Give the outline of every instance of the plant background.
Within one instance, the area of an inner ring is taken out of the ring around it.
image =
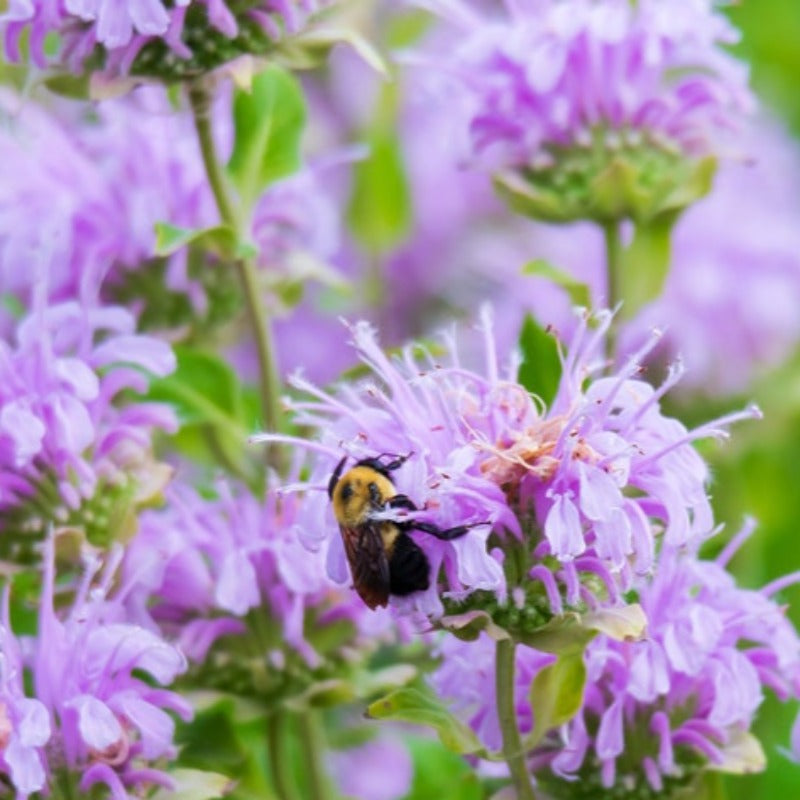
[[[712,490],[717,519],[734,530],[748,513],[758,520],[758,532],[736,556],[731,567],[744,587],[758,587],[781,575],[800,569],[800,347],[787,362],[749,387],[738,397],[673,401],[669,411],[692,425],[754,400],[764,410],[764,421],[737,429],[726,447],[699,445],[715,474]],[[735,51],[751,63],[753,86],[761,102],[785,120],[796,140],[800,140],[800,5],[796,0],[743,0],[727,11],[744,36]],[[777,752],[785,743],[797,709],[791,704],[781,705],[769,697],[760,711],[755,733],[763,742],[769,765],[763,774],[725,778],[724,794],[732,800],[800,797],[800,767]],[[409,734],[406,738],[414,764],[414,777],[411,791],[406,799],[477,800],[483,796],[476,778],[461,759],[430,738]],[[221,763],[241,763],[245,769],[259,770],[258,765],[248,763],[247,726],[230,736],[227,749],[212,756]],[[194,729],[185,749],[203,761],[204,734],[227,721],[211,716]],[[396,174],[385,173],[375,178],[374,193],[384,194],[389,208],[397,197]],[[785,590],[794,624],[800,627],[800,586],[796,585]],[[17,83],[20,75],[13,69],[0,65],[0,78],[7,83]],[[226,738],[218,728],[211,739],[215,748]]]

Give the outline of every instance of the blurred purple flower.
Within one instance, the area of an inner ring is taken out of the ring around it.
[[[484,318],[485,364],[483,375],[460,366],[452,340],[453,365],[444,367],[428,354],[417,360],[410,346],[397,361],[387,358],[376,343],[374,331],[364,323],[353,326],[354,345],[375,378],[328,394],[299,377],[292,384],[310,399],[289,402],[297,424],[316,431],[319,442],[293,441],[315,454],[308,488],[315,490],[302,505],[306,541],[314,548],[327,546],[331,575],[340,582],[347,579],[344,551],[324,488],[343,450],[356,460],[382,453],[414,454],[393,476],[398,491],[408,495],[421,510],[415,516],[444,528],[486,522],[462,537],[446,542],[419,533],[415,538],[428,557],[434,577],[444,568],[444,596],[462,600],[479,588],[495,592],[504,603],[507,594],[501,553],[487,551],[487,539],[492,528],[524,540],[530,559],[530,585],[538,585],[553,615],[563,611],[562,587],[568,606],[620,601],[620,589],[630,586],[633,572],[646,572],[652,568],[657,536],[672,546],[696,545],[712,533],[713,520],[706,491],[707,467],[690,443],[700,437],[725,435],[720,425],[758,413],[754,408],[689,432],[679,421],[663,416],[658,401],[681,376],[676,368],[659,390],[637,379],[640,361],[657,341],[657,334],[612,377],[597,377],[605,365],[601,350],[610,316],[604,313],[593,331],[583,317],[566,355],[558,393],[547,411],[516,379],[516,362],[505,376],[500,370],[488,320]],[[433,580],[429,590],[393,600],[395,606],[437,618],[442,612],[441,587]],[[592,574],[605,588],[599,597],[580,582],[580,573]],[[407,519],[403,512],[381,510],[381,518]],[[553,557],[559,565],[551,570],[544,562]],[[267,434],[255,439],[285,439]]]
[[[133,315],[119,307],[91,308],[71,302],[48,307],[38,307],[21,322],[16,332],[16,347],[0,340],[0,514],[10,514],[17,507],[31,500],[34,517],[44,509],[61,523],[100,487],[106,489],[131,482],[146,493],[157,479],[150,450],[152,430],[159,428],[170,430],[175,426],[174,414],[163,404],[143,403],[115,406],[123,391],[145,392],[151,375],[162,376],[174,369],[175,358],[168,344],[136,333]],[[23,523],[38,525],[34,519]]]
[[[78,778],[81,792],[101,782],[115,798],[128,797],[127,791],[155,785],[172,786],[169,776],[159,770],[164,760],[175,757],[173,712],[187,720],[193,713],[188,703],[174,693],[159,687],[170,684],[187,667],[182,653],[152,632],[127,622],[121,602],[108,596],[121,555],[119,551],[113,553],[101,577],[96,563],[87,569],[67,613],[57,615],[54,605],[54,546],[51,538],[46,546],[44,583],[39,614],[39,630],[28,657],[37,699],[47,707],[54,733],[47,752],[51,771],[65,766]],[[124,596],[125,585],[117,590]]]
[[[82,72],[88,61],[102,52],[104,70],[113,76],[151,73],[156,60],[167,78],[183,77],[213,68],[243,52],[261,52],[286,36],[298,33],[311,15],[326,5],[326,0],[262,0],[241,5],[220,0],[87,0],[11,0],[0,20],[6,54],[11,61],[20,60],[20,38],[23,31],[30,28],[31,56],[40,67],[47,64],[44,45],[47,34],[59,34],[62,47],[58,60],[75,72]]]
[[[0,773],[7,775],[19,798],[24,799],[45,787],[47,778],[44,766],[44,748],[50,738],[51,726],[48,710],[39,700],[25,697],[23,686],[23,667],[20,644],[11,630],[9,618],[8,597],[7,592],[3,601],[3,619],[0,625]]]
[[[145,268],[155,260],[156,224],[163,221],[185,229],[200,229],[216,224],[218,217],[200,158],[194,129],[188,115],[171,108],[164,92],[154,86],[99,105],[91,118],[77,115],[71,107],[59,106],[53,113],[10,94],[0,95],[0,104],[9,115],[9,126],[0,131],[0,156],[9,169],[0,189],[0,284],[25,307],[30,306],[36,276],[46,275],[51,302],[95,297],[98,292],[106,302],[124,297],[137,280],[145,280]],[[283,302],[273,298],[278,280],[301,286],[306,282],[342,280],[331,263],[339,250],[339,222],[327,178],[349,155],[323,157],[294,175],[267,188],[256,204],[251,231],[262,269],[265,296],[276,313],[286,316]],[[205,319],[216,289],[233,283],[228,265],[211,260],[202,262],[202,270],[192,268],[187,247],[167,258],[163,276],[154,276],[168,292],[187,297],[194,316]],[[307,335],[313,342],[319,327],[305,303],[297,320],[280,320],[278,338],[295,342]],[[225,157],[231,146],[230,100],[223,92],[213,111],[219,152]],[[287,347],[285,369],[294,369],[305,350]],[[178,329],[189,321],[182,317],[176,320],[158,318],[159,328]],[[134,294],[130,304],[137,315],[149,310],[145,298]],[[11,327],[13,321],[0,310],[0,332]],[[322,362],[326,361],[324,349],[316,347]]]
[[[160,89],[141,89],[129,97],[98,105],[93,120],[78,115],[68,106],[53,112],[7,93],[2,96],[2,107],[10,122],[0,133],[0,155],[7,167],[0,191],[0,274],[4,291],[14,294],[24,305],[29,305],[35,277],[46,274],[50,299],[57,301],[93,296],[102,282],[119,283],[127,270],[137,269],[155,254],[155,223],[164,222],[187,228],[202,228],[216,221],[213,199],[207,187],[192,125],[186,115],[173,112]],[[169,289],[185,292],[200,309],[205,302],[200,285],[188,277],[185,249],[168,260],[166,282]]]
[[[649,325],[666,325],[665,346],[670,355],[680,355],[688,368],[683,388],[710,393],[727,393],[744,390],[749,382],[787,357],[800,339],[800,319],[795,311],[800,304],[800,195],[797,188],[800,171],[800,153],[795,142],[775,123],[761,122],[751,133],[747,149],[754,155],[748,162],[725,162],[720,168],[712,192],[682,215],[675,228],[671,269],[662,295],[631,322],[623,342],[631,348]]]
[[[556,153],[568,147],[588,148],[597,134],[611,147],[651,145],[696,156],[716,153],[740,114],[751,106],[745,65],[730,57],[722,47],[736,41],[737,33],[711,0],[681,0],[666,7],[660,0],[579,0],[567,3],[556,0],[507,0],[504,12],[480,13],[480,4],[459,0],[421,0],[421,4],[438,12],[455,27],[454,46],[425,58],[449,75],[448,87],[457,89],[460,106],[456,116],[464,134],[466,158],[494,170],[500,168],[545,168],[552,165]]]
[[[271,494],[262,502],[246,492],[233,493],[226,485],[219,485],[219,499],[205,500],[192,490],[176,485],[169,489],[167,509],[142,513],[139,532],[128,547],[124,571],[135,588],[130,592],[128,605],[135,617],[150,627],[157,626],[176,638],[183,651],[193,660],[202,661],[217,637],[246,632],[246,618],[251,610],[274,621],[281,633],[269,643],[260,638],[259,646],[273,648],[268,656],[282,666],[284,644],[299,654],[310,668],[320,665],[321,657],[307,637],[309,632],[333,622],[349,620],[355,628],[348,647],[388,631],[392,621],[388,615],[369,616],[362,605],[343,595],[327,576],[321,554],[309,553],[298,540],[297,497]]]
[[[332,776],[336,782],[343,796],[360,800],[397,800],[407,796],[410,791],[414,774],[414,766],[407,748],[400,739],[387,735],[379,735],[378,737],[358,746],[344,750],[334,750],[329,753],[328,760]]]

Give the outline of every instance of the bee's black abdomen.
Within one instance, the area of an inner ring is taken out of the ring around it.
[[[427,558],[421,548],[404,532],[400,532],[394,542],[389,562],[390,574],[390,593],[395,595],[402,596],[427,589],[429,585],[430,566]]]

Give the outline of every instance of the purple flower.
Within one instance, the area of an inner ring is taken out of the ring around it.
[[[469,642],[450,636],[443,639],[436,652],[442,660],[428,680],[438,697],[446,701],[451,711],[470,725],[488,750],[498,752],[502,749],[502,737],[497,709],[494,699],[496,642],[484,632],[477,639]],[[525,647],[516,649],[514,699],[517,726],[523,735],[532,729],[533,719],[529,698],[530,683],[537,672],[554,661],[554,656]]]
[[[406,796],[410,792],[414,773],[414,767],[408,750],[399,737],[380,735],[378,737],[358,746],[344,750],[336,750],[331,752],[328,757],[331,772],[343,795],[361,800],[396,800]]]
[[[155,255],[155,223],[168,222],[181,227],[202,228],[216,221],[213,200],[207,187],[192,125],[186,115],[171,113],[163,92],[149,88],[124,99],[109,101],[99,106],[94,121],[78,116],[71,107],[59,107],[54,113],[9,94],[2,95],[2,106],[11,116],[11,124],[0,133],[0,153],[8,168],[0,192],[0,271],[5,289],[29,306],[36,277],[46,275],[49,298],[54,302],[93,296],[102,284],[107,295],[112,287],[125,284],[128,271],[137,270]],[[168,259],[164,279],[169,289],[186,293],[199,312],[208,303],[200,284],[189,276],[186,250]]]
[[[170,711],[188,720],[192,708],[176,694],[165,689],[187,666],[183,654],[152,632],[126,621],[121,602],[108,596],[122,553],[114,551],[104,572],[98,577],[98,565],[89,566],[66,613],[57,614],[54,607],[54,546],[51,538],[46,547],[44,579],[37,636],[27,650],[36,698],[46,707],[54,731],[47,751],[50,770],[67,768],[83,792],[98,783],[105,784],[114,798],[127,798],[127,790],[156,785],[171,786],[170,778],[154,765],[177,754],[173,744],[174,721]]]
[[[427,556],[434,579],[428,590],[392,600],[395,606],[437,618],[442,612],[442,597],[462,603],[476,590],[488,590],[506,604],[508,590],[501,551],[486,549],[490,532],[522,541],[528,562],[522,585],[539,596],[549,614],[560,614],[564,607],[618,602],[633,575],[651,570],[658,539],[672,546],[696,545],[712,533],[713,523],[706,491],[707,467],[690,443],[694,438],[724,434],[719,425],[758,413],[753,409],[692,431],[660,412],[659,399],[681,376],[677,368],[659,390],[638,379],[639,363],[658,336],[610,377],[599,376],[605,364],[600,352],[610,316],[604,313],[593,331],[584,317],[570,343],[556,397],[547,410],[516,379],[516,363],[501,373],[488,321],[484,319],[486,362],[483,374],[466,369],[455,355],[451,366],[443,366],[427,353],[418,361],[411,346],[395,361],[383,355],[368,324],[353,326],[354,346],[375,377],[329,394],[298,377],[293,385],[310,399],[290,402],[297,424],[317,431],[318,443],[296,442],[314,455],[307,500],[301,508],[308,546],[326,548],[332,577],[343,582],[347,577],[343,546],[325,490],[334,467],[344,451],[355,461],[383,453],[412,454],[392,476],[398,492],[408,495],[419,510],[410,517],[446,528],[471,524],[469,534],[446,542],[421,533],[412,534]],[[377,519],[409,520],[408,512],[376,509]],[[590,574],[604,589],[592,593],[580,578]],[[267,434],[255,439],[283,439]]]
[[[3,601],[3,620],[0,626],[0,773],[8,777],[19,798],[24,798],[43,789],[46,783],[46,774],[44,766],[44,748],[51,736],[51,724],[47,708],[38,700],[26,697],[23,690],[23,667],[20,644],[11,632],[8,609],[8,594]]]
[[[588,682],[583,707],[558,736],[551,736],[534,758],[543,781],[551,780],[546,770],[570,781],[577,775],[608,788],[614,785],[648,786],[657,793],[674,779],[691,773],[698,763],[722,770],[751,771],[763,768],[763,755],[756,740],[748,733],[766,688],[773,691],[782,702],[800,695],[800,640],[782,608],[771,597],[778,585],[758,590],[740,589],[721,563],[701,561],[669,549],[662,554],[655,576],[637,581],[638,595],[648,618],[648,638],[638,642],[615,642],[601,636],[590,644],[586,656]],[[636,750],[625,747],[625,741],[635,738],[641,745]]]
[[[115,492],[132,491],[144,498],[156,491],[165,474],[153,461],[150,439],[153,429],[173,429],[176,420],[168,408],[159,404],[142,403],[117,406],[117,401],[124,391],[143,392],[148,388],[148,375],[166,375],[176,363],[168,344],[136,333],[132,314],[120,307],[92,308],[74,302],[37,308],[18,325],[15,347],[0,340],[0,513],[9,532],[40,531],[46,520],[40,519],[42,512],[59,523],[80,521],[104,529]],[[82,510],[86,516],[74,517],[84,503],[96,497],[97,503]]]
[[[389,632],[390,618],[367,615],[363,606],[341,596],[339,588],[329,580],[321,553],[309,553],[298,537],[297,497],[269,494],[263,502],[242,491],[233,492],[227,485],[218,485],[219,497],[206,501],[193,491],[177,484],[168,491],[166,509],[142,513],[139,532],[128,548],[124,570],[134,588],[127,601],[132,614],[149,628],[160,628],[176,638],[182,650],[193,660],[204,661],[212,645],[220,636],[251,634],[265,659],[280,671],[289,653],[298,653],[309,668],[318,667],[325,656],[314,648],[314,630],[330,624],[349,622],[353,628],[346,645],[366,644],[370,638]]]
[[[668,786],[689,781],[704,768],[741,772],[762,769],[764,760],[759,744],[749,732],[766,689],[784,701],[800,695],[800,640],[782,608],[770,596],[798,578],[794,574],[760,590],[741,589],[724,569],[733,548],[727,548],[717,562],[700,561],[692,554],[666,547],[654,574],[635,578],[634,586],[648,619],[647,637],[638,641],[614,641],[601,634],[589,644],[585,654],[587,681],[582,706],[575,717],[557,730],[551,730],[528,755],[528,765],[540,785],[555,796],[571,797],[570,786],[581,786],[581,796],[599,796],[613,788],[620,797],[641,797],[643,791],[666,792]],[[471,643],[448,637],[440,648],[442,662],[430,679],[439,696],[447,699],[454,713],[469,722],[487,748],[497,751],[501,745],[496,706],[485,688],[494,684],[494,642],[485,634]],[[553,662],[555,657],[524,646],[516,650],[515,688],[517,724],[523,736],[532,730],[537,711],[530,703],[530,685],[538,673]]]
[[[710,393],[728,393],[743,390],[752,379],[785,360],[800,337],[800,322],[795,311],[800,303],[800,231],[795,221],[800,217],[800,193],[796,190],[800,167],[800,155],[794,141],[775,123],[761,122],[751,133],[748,150],[755,155],[745,163],[727,162],[720,167],[712,193],[689,209],[679,220],[674,230],[672,264],[662,295],[631,322],[622,342],[630,348],[648,325],[666,325],[665,348],[669,353],[681,355],[688,369],[682,391],[692,390]]]
[[[445,92],[464,161],[493,173],[497,187],[515,210],[533,218],[558,222],[590,219],[606,223],[630,217],[642,222],[683,207],[706,192],[714,155],[729,155],[739,119],[752,108],[745,67],[722,49],[738,36],[712,0],[681,0],[667,9],[660,0],[631,3],[626,0],[530,0],[507,3],[481,14],[480,4],[457,0],[422,0],[421,4],[441,13],[452,24],[450,33],[437,32],[426,54],[419,54],[421,90]]]
[[[169,79],[183,78],[215,67],[243,53],[266,53],[285,37],[298,33],[308,18],[326,4],[325,0],[262,0],[246,4],[243,10],[222,0],[179,0],[173,3],[155,0],[12,0],[0,20],[4,35],[6,53],[12,62],[20,59],[19,41],[23,31],[30,28],[32,57],[41,67],[46,64],[44,42],[48,34],[57,33],[63,42],[58,60],[75,72],[83,71],[88,60],[100,51],[105,71],[112,76],[131,74],[160,75]]]
[[[0,95],[0,105],[11,114],[11,124],[0,133],[0,156],[9,168],[0,188],[0,284],[24,306],[29,308],[37,278],[46,275],[50,302],[92,298],[98,293],[105,302],[130,304],[143,326],[182,333],[188,323],[211,325],[228,320],[236,305],[229,300],[235,280],[229,264],[182,249],[165,259],[155,258],[157,222],[188,229],[202,229],[218,223],[218,214],[206,178],[189,114],[171,109],[164,90],[144,86],[129,96],[100,104],[91,119],[76,114],[72,107],[58,106],[52,113],[10,94]],[[321,159],[300,172],[267,188],[257,202],[250,234],[258,250],[257,262],[272,278],[293,289],[314,281],[342,281],[336,270],[328,265],[339,249],[339,225],[327,180],[328,173],[340,169],[341,155]],[[230,98],[222,93],[212,112],[219,133],[218,150],[225,155],[231,148]],[[317,330],[309,312],[303,314],[307,333],[298,322],[281,319],[279,336],[291,340]],[[285,311],[280,291],[264,277],[265,298],[277,313]],[[0,332],[9,329],[13,323],[0,312]],[[166,289],[169,301],[152,303],[153,295],[162,300]],[[287,369],[297,365],[290,357]]]
[[[736,32],[710,0],[681,0],[667,9],[659,0],[646,0],[632,4],[624,0],[561,2],[557,0],[531,0],[505,3],[506,12],[482,15],[473,3],[456,0],[430,0],[424,4],[440,12],[458,29],[457,44],[438,63],[451,74],[463,102],[463,120],[468,156],[489,167],[540,168],[551,165],[559,150],[575,147],[586,148],[598,133],[611,148],[639,147],[643,142],[694,156],[718,152],[720,136],[730,132],[738,115],[750,105],[745,66],[728,56],[722,47],[737,40]]]

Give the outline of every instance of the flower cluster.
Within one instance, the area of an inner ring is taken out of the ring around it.
[[[702,436],[725,435],[719,425],[758,413],[754,408],[692,431],[660,412],[659,399],[681,376],[678,367],[658,390],[638,378],[639,362],[658,339],[657,334],[612,377],[599,375],[605,363],[600,351],[611,316],[604,314],[593,330],[584,316],[564,358],[558,391],[547,409],[516,380],[516,363],[505,378],[499,372],[488,319],[484,318],[487,366],[483,375],[458,365],[442,366],[429,355],[422,365],[409,347],[397,363],[383,355],[369,326],[360,323],[353,328],[356,349],[382,385],[367,381],[331,396],[299,378],[294,386],[312,395],[310,400],[292,402],[298,424],[317,430],[321,442],[308,446],[316,455],[309,488],[323,489],[343,451],[356,460],[382,453],[412,454],[393,477],[398,492],[408,495],[420,510],[409,517],[447,528],[472,524],[470,534],[447,542],[419,533],[416,539],[427,555],[434,577],[443,569],[444,585],[432,580],[429,590],[395,602],[435,617],[443,612],[441,596],[462,603],[476,590],[489,590],[504,604],[514,583],[538,595],[533,603],[548,614],[559,614],[566,608],[620,601],[620,591],[629,588],[634,574],[651,570],[659,538],[672,547],[696,546],[712,533],[713,523],[706,491],[707,467],[689,442]],[[327,539],[333,576],[342,582],[346,576],[343,548],[325,495],[321,492],[304,503],[306,538],[317,548]],[[493,529],[507,550],[520,541],[526,573],[509,584],[503,556],[488,540]],[[409,522],[408,512],[373,509],[379,518]],[[591,576],[593,591],[581,577]]]
[[[47,708],[38,700],[26,697],[23,688],[23,667],[20,645],[10,628],[8,598],[7,594],[3,603],[3,619],[0,625],[0,774],[7,775],[20,796],[25,797],[45,787],[46,778],[43,747],[47,744],[51,734],[51,724]]]
[[[559,730],[551,730],[528,756],[528,766],[542,786],[552,788],[557,796],[586,798],[613,791],[614,798],[652,796],[691,783],[704,768],[740,772],[762,769],[764,757],[759,744],[749,731],[767,688],[783,702],[800,696],[800,640],[782,608],[771,597],[786,581],[757,590],[740,589],[724,567],[733,550],[729,546],[718,561],[702,561],[688,553],[670,549],[663,551],[655,574],[636,578],[635,587],[648,619],[648,637],[637,642],[615,641],[601,635],[590,643],[585,654],[587,681],[582,705],[576,716]],[[493,674],[492,643],[487,636],[473,643],[448,640],[444,648],[445,659],[431,680],[441,695],[450,699],[453,709],[468,720],[489,748],[499,747],[498,715],[477,684]],[[516,696],[520,731],[528,733],[538,710],[530,706],[528,690],[537,673],[554,659],[528,647],[517,650]]]
[[[683,158],[691,161],[721,152],[739,117],[751,108],[746,68],[722,49],[738,38],[735,30],[709,0],[682,0],[667,7],[659,0],[632,3],[622,0],[565,2],[550,0],[506,4],[507,13],[483,14],[469,2],[431,0],[424,3],[451,21],[456,29],[453,46],[425,58],[449,74],[448,86],[457,91],[461,108],[456,115],[467,159],[492,171],[513,170],[536,184],[537,192],[527,197],[539,217],[558,219],[619,215],[621,210],[641,216],[677,202],[673,189],[687,190]],[[510,185],[525,194],[523,185],[512,177]],[[681,174],[677,185],[669,176],[677,170]]]
[[[166,508],[141,514],[139,532],[127,548],[124,571],[132,587],[127,598],[128,614],[145,626],[173,637],[190,659],[200,665],[211,657],[217,680],[225,680],[232,669],[247,667],[247,659],[239,656],[234,664],[210,651],[221,637],[232,636],[253,643],[252,665],[285,676],[288,664],[295,675],[322,667],[326,658],[342,659],[347,648],[357,648],[390,633],[392,622],[388,615],[371,616],[362,604],[346,596],[327,576],[321,553],[312,554],[298,541],[298,498],[270,493],[262,502],[246,491],[235,491],[226,484],[218,485],[216,499],[204,499],[190,488],[177,484],[168,489]],[[341,633],[332,638],[325,635],[338,627]]]
[[[140,393],[147,389],[150,375],[167,375],[176,363],[170,347],[162,341],[135,333],[134,317],[120,307],[89,307],[70,302],[34,310],[16,329],[16,347],[0,340],[0,516],[3,521],[2,547],[5,554],[17,547],[27,548],[32,542],[31,534],[43,534],[47,519],[85,524],[89,532],[105,538],[116,504],[126,505],[156,492],[166,477],[165,468],[155,464],[151,452],[151,436],[154,429],[172,429],[176,423],[171,408],[149,402],[116,406],[119,397],[129,391]],[[125,516],[113,517],[121,524]]]
[[[152,75],[174,80],[191,77],[214,68],[242,54],[268,52],[280,40],[301,30],[309,17],[325,5],[325,0],[182,0],[170,4],[159,0],[123,0],[119,2],[104,0],[53,2],[49,0],[11,0],[1,22],[4,29],[6,53],[12,61],[20,60],[20,35],[29,28],[32,58],[42,67],[46,63],[44,43],[48,34],[57,34],[62,39],[60,60],[74,72],[102,67],[109,75]]]
[[[108,595],[121,554],[112,554],[102,576],[97,562],[87,568],[65,613],[56,613],[54,543],[50,538],[46,546],[44,578],[36,637],[28,643],[14,637],[10,630],[6,595],[3,636],[3,705],[0,757],[20,798],[60,782],[85,792],[96,784],[104,784],[112,797],[127,797],[127,791],[156,786],[172,787],[171,779],[155,765],[175,756],[173,712],[188,720],[192,708],[178,695],[160,687],[170,684],[185,668],[184,655],[155,634],[126,621],[120,601]],[[26,698],[21,687],[22,667],[30,670],[35,698]]]
[[[7,168],[0,194],[0,217],[5,221],[0,236],[0,273],[5,291],[13,293],[23,305],[29,305],[35,277],[45,274],[50,301],[72,300],[102,290],[107,297],[110,287],[125,286],[155,256],[155,224],[164,221],[186,228],[203,228],[215,221],[213,200],[204,182],[202,167],[191,123],[186,115],[170,113],[166,96],[156,88],[141,89],[132,96],[102,104],[88,121],[66,106],[51,111],[9,93],[2,96],[2,110],[11,123],[0,132],[0,153]],[[183,293],[194,307],[201,310],[208,302],[199,283],[189,277],[186,249],[165,260],[163,279],[171,291]],[[140,298],[123,298],[142,308]],[[32,269],[20,270],[20,263],[30,264]]]

